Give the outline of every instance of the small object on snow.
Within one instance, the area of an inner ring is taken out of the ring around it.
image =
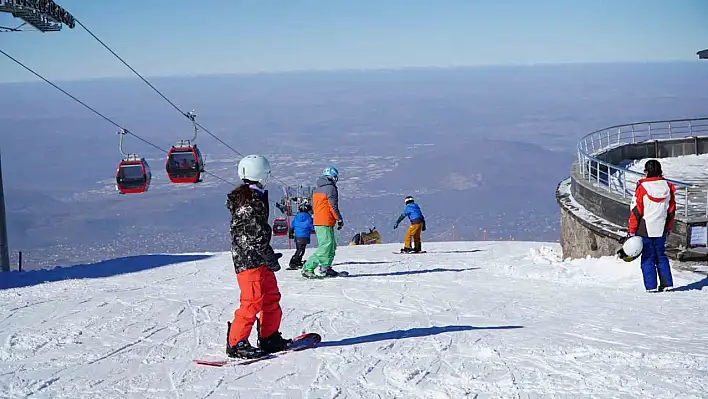
[[[304,278],[311,279],[324,279],[338,277],[344,277],[349,276],[349,273],[345,271],[336,271],[330,267],[330,268],[325,269],[325,272],[317,273],[306,270],[303,269],[302,273],[301,273]]]
[[[369,229],[369,232],[359,232],[354,235],[352,239],[348,245],[364,245],[381,244],[382,242],[379,232],[378,232],[375,227]]]
[[[427,253],[427,251],[423,251],[417,252],[409,251],[411,252],[392,252],[395,254],[423,254]]]
[[[262,360],[271,359],[288,352],[299,351],[310,348],[316,347],[321,341],[321,335],[316,333],[306,333],[294,338],[286,350],[270,354],[254,359],[246,359],[234,358],[219,360],[212,360],[196,359],[192,361],[198,365],[203,365],[207,366],[220,367],[230,364],[241,365],[248,365]]]

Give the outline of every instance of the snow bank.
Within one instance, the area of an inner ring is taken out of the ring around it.
[[[637,281],[637,271],[640,267],[639,260],[628,263],[614,257],[605,257],[598,259],[591,258],[562,261],[562,254],[559,247],[542,246],[530,250],[529,260],[531,264],[520,262],[527,267],[515,267],[512,271],[512,275],[532,279],[540,279],[566,285],[579,286],[605,286],[611,284],[617,287],[625,287],[629,289],[636,289]],[[539,268],[538,265],[545,265],[550,267]]]
[[[698,184],[705,184],[708,180],[708,154],[702,154],[698,155],[689,155],[658,159],[662,166],[662,170],[665,176],[669,178],[687,183]],[[634,161],[634,162],[626,168],[643,174],[645,163],[650,159],[657,159],[655,158],[647,158]]]
[[[651,295],[643,291],[638,264],[605,259],[560,260],[558,244],[515,242],[454,243],[423,243],[428,254],[410,255],[393,254],[400,244],[339,248],[334,268],[351,272],[351,277],[319,281],[303,280],[296,271],[278,271],[284,317],[281,329],[287,337],[309,330],[324,335],[321,347],[245,366],[209,368],[191,364],[193,358],[219,358],[223,356],[226,321],[232,317],[239,295],[229,254],[217,254],[196,259],[175,255],[173,265],[162,254],[157,262],[150,256],[130,260],[131,268],[119,263],[84,268],[57,270],[53,274],[3,274],[5,288],[0,291],[0,391],[4,397],[99,398],[149,397],[336,398],[422,397],[428,398],[499,397],[707,397],[708,337],[705,326],[707,301],[705,276],[675,271],[678,291]]]

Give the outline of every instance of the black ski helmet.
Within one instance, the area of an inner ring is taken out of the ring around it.
[[[414,202],[414,198],[411,196],[407,196],[405,199],[405,203],[406,205],[410,203],[413,203]]]
[[[306,202],[304,202],[299,204],[298,209],[301,212],[307,212],[309,213],[311,209],[311,206]]]

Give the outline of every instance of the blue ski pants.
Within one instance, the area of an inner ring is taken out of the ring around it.
[[[643,276],[644,285],[647,290],[652,290],[657,288],[657,272],[660,286],[667,287],[672,287],[673,283],[669,260],[665,253],[665,246],[666,236],[651,238],[643,237],[643,248],[641,256],[641,268]]]

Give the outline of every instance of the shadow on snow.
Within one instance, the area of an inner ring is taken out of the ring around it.
[[[335,263],[331,266],[346,265],[375,265],[388,264],[395,263],[391,261],[350,261],[348,262]]]
[[[708,277],[704,278],[704,279],[679,287],[676,288],[671,290],[671,292],[685,291],[696,290],[701,290],[705,287],[708,286]]]
[[[418,270],[377,273],[355,274],[351,274],[345,278],[360,277],[372,277],[395,276],[400,276],[422,274],[442,272],[459,272],[475,270],[480,269],[479,267],[470,267],[472,268],[455,269],[441,268]]]
[[[73,279],[79,279],[100,278],[137,272],[178,263],[202,260],[213,256],[204,254],[188,255],[155,254],[134,256],[112,259],[90,264],[80,264],[71,266],[21,272],[17,271],[3,273],[0,282],[0,289],[7,289],[31,286],[51,282]]]
[[[477,249],[473,249],[475,250],[459,250],[439,251],[427,251],[426,254],[446,254],[465,253],[470,253],[481,252],[485,250]]]
[[[406,330],[398,330],[355,337],[342,339],[337,341],[324,341],[317,346],[324,347],[345,346],[389,340],[397,340],[407,338],[425,337],[444,333],[465,331],[478,330],[502,330],[523,328],[523,326],[500,326],[478,327],[466,325],[452,325],[450,326],[419,328],[414,328]]]

